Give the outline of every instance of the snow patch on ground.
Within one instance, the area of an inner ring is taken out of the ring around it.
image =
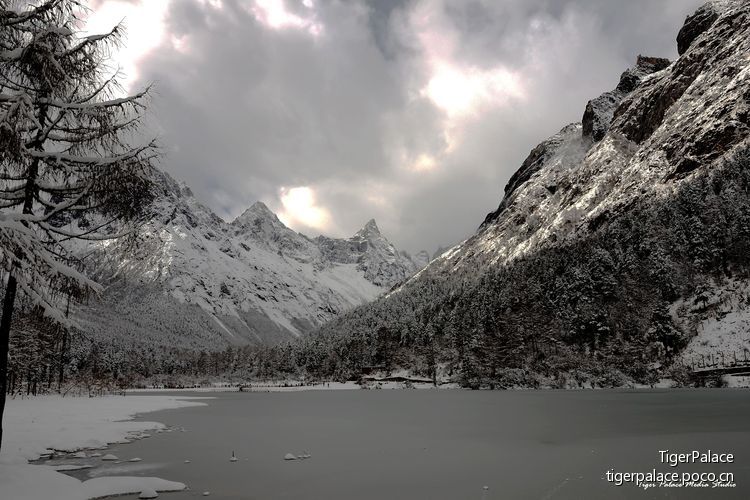
[[[148,430],[163,428],[163,424],[152,422],[134,422],[130,421],[136,414],[167,409],[206,405],[202,403],[172,396],[131,396],[89,398],[49,396],[8,400],[4,420],[4,439],[0,456],[0,498],[18,500],[81,500],[140,492],[148,488],[158,491],[176,491],[185,489],[185,484],[149,477],[100,477],[83,482],[58,472],[62,468],[28,464],[27,461],[37,459],[53,450],[73,452],[85,448],[102,448],[111,443],[128,442]]]
[[[165,428],[163,424],[152,422],[136,422],[131,420],[136,414],[169,409],[206,405],[200,402],[189,401],[184,398],[171,396],[130,396],[109,396],[93,398],[46,396],[8,400],[4,420],[4,431],[0,463],[4,463],[8,458],[25,461],[37,459],[51,450],[74,452],[86,448],[102,448],[111,443],[128,442],[134,434],[153,429]]]
[[[724,376],[723,380],[727,387],[732,388],[750,388],[750,376],[736,375],[729,376]]]
[[[87,499],[92,499],[118,495],[139,493],[145,490],[152,490],[159,492],[180,491],[185,489],[186,485],[178,482],[168,481],[154,477],[101,477],[88,480],[82,483],[82,489]]]
[[[361,386],[354,382],[331,382],[326,384],[306,385],[302,385],[293,382],[291,383],[277,382],[278,383],[251,384],[253,385],[243,387],[243,392],[294,392],[320,390],[350,390],[361,389]]]

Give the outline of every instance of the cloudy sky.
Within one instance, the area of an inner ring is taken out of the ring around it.
[[[485,216],[499,204],[505,183],[533,147],[566,124],[580,119],[587,100],[615,86],[621,72],[641,54],[676,58],[675,36],[686,15],[703,2],[696,0],[362,0],[95,0],[87,31],[104,31],[123,18],[129,32],[127,46],[116,55],[131,91],[153,82],[152,120],[166,152],[163,168],[192,187],[199,199],[229,221],[258,199],[266,203],[286,224],[308,235],[349,236],[372,217],[397,246],[412,251],[456,243],[472,233]]]

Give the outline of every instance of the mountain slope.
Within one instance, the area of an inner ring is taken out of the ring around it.
[[[381,234],[373,220],[350,239],[309,238],[288,228],[262,203],[258,202],[228,224],[196,200],[191,191],[162,172],[154,172],[158,194],[152,215],[143,228],[137,242],[115,242],[104,251],[95,251],[86,261],[91,272],[108,287],[103,297],[82,308],[78,315],[84,331],[123,338],[139,343],[199,348],[248,343],[274,343],[308,332],[341,312],[373,299],[422,267],[422,262],[396,250]]]
[[[496,263],[503,263],[548,245],[583,236],[637,198],[670,196],[678,185],[678,181],[697,168],[708,168],[748,138],[748,91],[750,43],[746,2],[722,2],[707,3],[699,12],[714,12],[713,25],[701,24],[692,31],[692,45],[682,38],[683,54],[672,65],[662,59],[639,57],[636,66],[624,72],[616,89],[588,102],[582,123],[567,125],[556,135],[537,146],[509,182],[499,208],[488,216],[475,235],[432,263],[432,269],[471,265],[475,258],[485,257]],[[698,22],[694,14],[680,33],[687,32],[691,22]]]
[[[696,323],[670,314],[689,314],[690,308],[671,306],[696,295],[696,290],[731,279],[748,280],[750,228],[749,181],[747,174],[750,98],[750,3],[736,0],[710,2],[688,19],[678,35],[679,58],[673,62],[640,56],[635,66],[623,73],[616,88],[588,102],[581,123],[571,124],[536,147],[510,180],[498,209],[488,215],[474,236],[451,249],[384,298],[337,319],[322,328],[321,337],[352,350],[361,343],[356,351],[375,354],[351,360],[339,370],[356,372],[361,365],[406,366],[426,375],[440,368],[468,385],[497,384],[533,385],[543,378],[560,385],[594,379],[605,385],[616,385],[625,379],[646,381],[675,360],[696,331],[685,325]]]

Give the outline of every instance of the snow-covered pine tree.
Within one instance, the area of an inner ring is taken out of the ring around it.
[[[148,90],[126,97],[117,97],[121,90],[117,83],[118,71],[109,65],[111,49],[120,43],[123,31],[119,25],[103,35],[84,36],[83,31],[87,6],[78,0],[52,0],[26,1],[0,0],[0,264],[5,284],[2,317],[0,324],[0,423],[5,402],[9,334],[17,295],[38,311],[63,324],[67,323],[65,304],[68,297],[78,298],[98,289],[98,285],[83,274],[74,255],[75,242],[112,239],[128,232],[127,224],[135,218],[150,196],[148,174],[157,151],[153,141],[136,145]]]

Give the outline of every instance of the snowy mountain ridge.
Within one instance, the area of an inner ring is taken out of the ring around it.
[[[361,353],[360,365],[383,365],[433,377],[443,365],[451,377],[468,387],[576,387],[586,380],[604,387],[652,382],[667,375],[681,384],[693,384],[693,361],[743,359],[749,356],[747,331],[750,276],[750,12],[748,0],[709,1],[687,18],[677,37],[678,57],[675,61],[641,56],[622,74],[614,89],[587,102],[580,122],[567,125],[535,147],[509,181],[497,209],[489,213],[472,236],[438,256],[430,264],[382,298],[323,325],[319,337],[339,349]]]
[[[678,36],[679,59],[671,63],[665,59],[639,56],[635,66],[625,71],[615,89],[588,102],[581,122],[567,125],[555,135],[535,147],[508,183],[498,209],[488,215],[475,234],[432,261],[426,271],[448,272],[477,265],[477,258],[502,265],[543,248],[581,237],[613,217],[639,197],[663,197],[674,193],[680,181],[701,166],[721,161],[747,142],[748,90],[750,84],[748,2],[721,0],[707,3],[687,19]]]
[[[285,226],[265,204],[257,202],[228,224],[198,201],[188,187],[177,182],[164,172],[154,172],[158,192],[151,214],[134,245],[117,241],[107,246],[106,252],[96,250],[86,265],[107,288],[103,298],[83,308],[80,315],[86,331],[114,330],[133,340],[196,342],[193,347],[254,342],[274,342],[300,335],[315,328],[341,312],[371,300],[418,271],[427,262],[396,249],[380,232],[373,220],[348,240],[324,237],[310,238]]]

